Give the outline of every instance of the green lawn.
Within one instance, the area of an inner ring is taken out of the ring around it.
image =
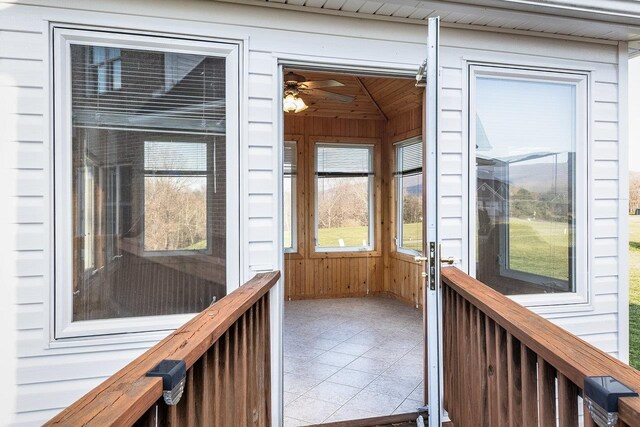
[[[509,218],[509,268],[514,270],[523,271],[562,280],[568,280],[568,254],[569,237],[567,231],[567,224],[563,222],[558,222],[531,220],[516,218]]]
[[[368,242],[367,227],[360,226],[348,227],[325,229],[319,229],[319,246],[330,247],[336,247],[340,246],[340,239],[344,240],[344,246],[359,247],[363,246],[363,241]],[[404,248],[413,249],[419,251],[422,249],[422,241],[421,237],[422,231],[421,227],[419,223],[413,224],[406,224],[404,230]]]
[[[629,339],[630,351],[630,365],[637,369],[640,369],[640,216],[630,216],[630,255],[630,265],[629,284],[630,290],[629,323],[630,335]]]

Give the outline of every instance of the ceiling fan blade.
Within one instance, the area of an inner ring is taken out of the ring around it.
[[[330,79],[332,80],[307,81],[299,83],[299,86],[309,89],[313,89],[327,87],[340,87],[345,85],[338,81]]]
[[[318,89],[314,89],[311,93],[313,95],[345,103],[350,103],[356,98],[353,96],[338,94]]]

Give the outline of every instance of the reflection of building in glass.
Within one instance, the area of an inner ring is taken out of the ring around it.
[[[225,95],[225,60],[220,58],[116,48],[72,45],[72,85],[74,198],[75,202],[74,277],[74,321],[95,319],[197,312],[225,293],[226,234]]]

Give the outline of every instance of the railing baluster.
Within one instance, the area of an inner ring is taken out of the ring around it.
[[[488,388],[488,402],[490,425],[492,426],[496,426],[500,425],[498,395],[497,388],[498,384],[496,368],[497,363],[496,346],[495,323],[487,317],[485,318],[486,340],[487,364]]]
[[[195,375],[201,377],[196,388],[195,393],[201,397],[198,402],[198,412],[201,425],[206,426],[212,424],[211,411],[212,405],[210,405],[212,398],[212,385],[211,376],[212,374],[210,358],[211,350],[209,350],[203,355],[199,371],[195,371]]]
[[[522,397],[522,408],[523,426],[534,426],[538,425],[538,413],[537,404],[538,400],[537,393],[537,355],[523,344],[521,344],[521,349],[520,353],[521,359]]]
[[[576,385],[574,384],[562,374],[558,372],[557,376],[558,384],[558,407],[559,423],[560,427],[578,427],[578,413],[577,398],[578,394]]]
[[[487,317],[478,310],[478,322],[479,332],[477,340],[479,361],[480,388],[479,392],[482,411],[479,415],[483,426],[490,426],[490,417],[488,407],[489,396],[488,393],[488,382],[487,371],[488,367],[487,354]]]
[[[246,312],[241,319],[241,354],[239,358],[241,365],[241,381],[242,387],[240,387],[242,391],[241,414],[241,420],[243,424],[247,424],[247,420],[250,419],[249,416],[248,396],[251,392],[248,380],[248,370],[251,366],[247,359],[248,357],[248,350],[247,345],[248,339],[247,335],[248,331],[247,325],[248,321],[248,316]]]
[[[508,399],[510,419],[510,425],[516,427],[522,425],[522,388],[520,342],[507,332],[507,367],[509,380],[508,387]]]
[[[555,383],[555,369],[545,361],[542,357],[538,356],[538,382],[539,414],[541,426],[550,426],[556,424],[556,399],[555,392],[556,388]]]
[[[495,322],[496,364],[497,392],[498,416],[499,425],[502,426],[508,425],[509,419],[508,384],[509,380],[508,376],[507,359],[507,347],[506,332]]]
[[[470,305],[466,300],[462,299],[462,311],[460,314],[462,318],[462,355],[461,360],[462,364],[460,372],[462,375],[462,383],[464,391],[467,395],[467,398],[463,399],[462,401],[465,418],[471,420],[473,416],[473,412],[471,399],[468,396],[471,385],[472,387],[471,378],[472,374],[471,369],[471,357],[469,345],[471,340],[470,337]]]

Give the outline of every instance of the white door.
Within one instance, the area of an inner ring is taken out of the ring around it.
[[[438,165],[439,115],[439,47],[440,17],[435,17],[428,20],[428,43],[426,69],[425,110],[423,148],[424,157],[423,190],[425,221],[423,244],[424,264],[426,268],[426,274],[424,280],[425,298],[424,305],[426,360],[424,375],[425,379],[425,389],[429,411],[429,427],[440,426],[443,418],[442,397],[443,393],[442,372],[442,317],[440,275],[440,245],[439,226],[440,222],[439,205],[439,169]]]

